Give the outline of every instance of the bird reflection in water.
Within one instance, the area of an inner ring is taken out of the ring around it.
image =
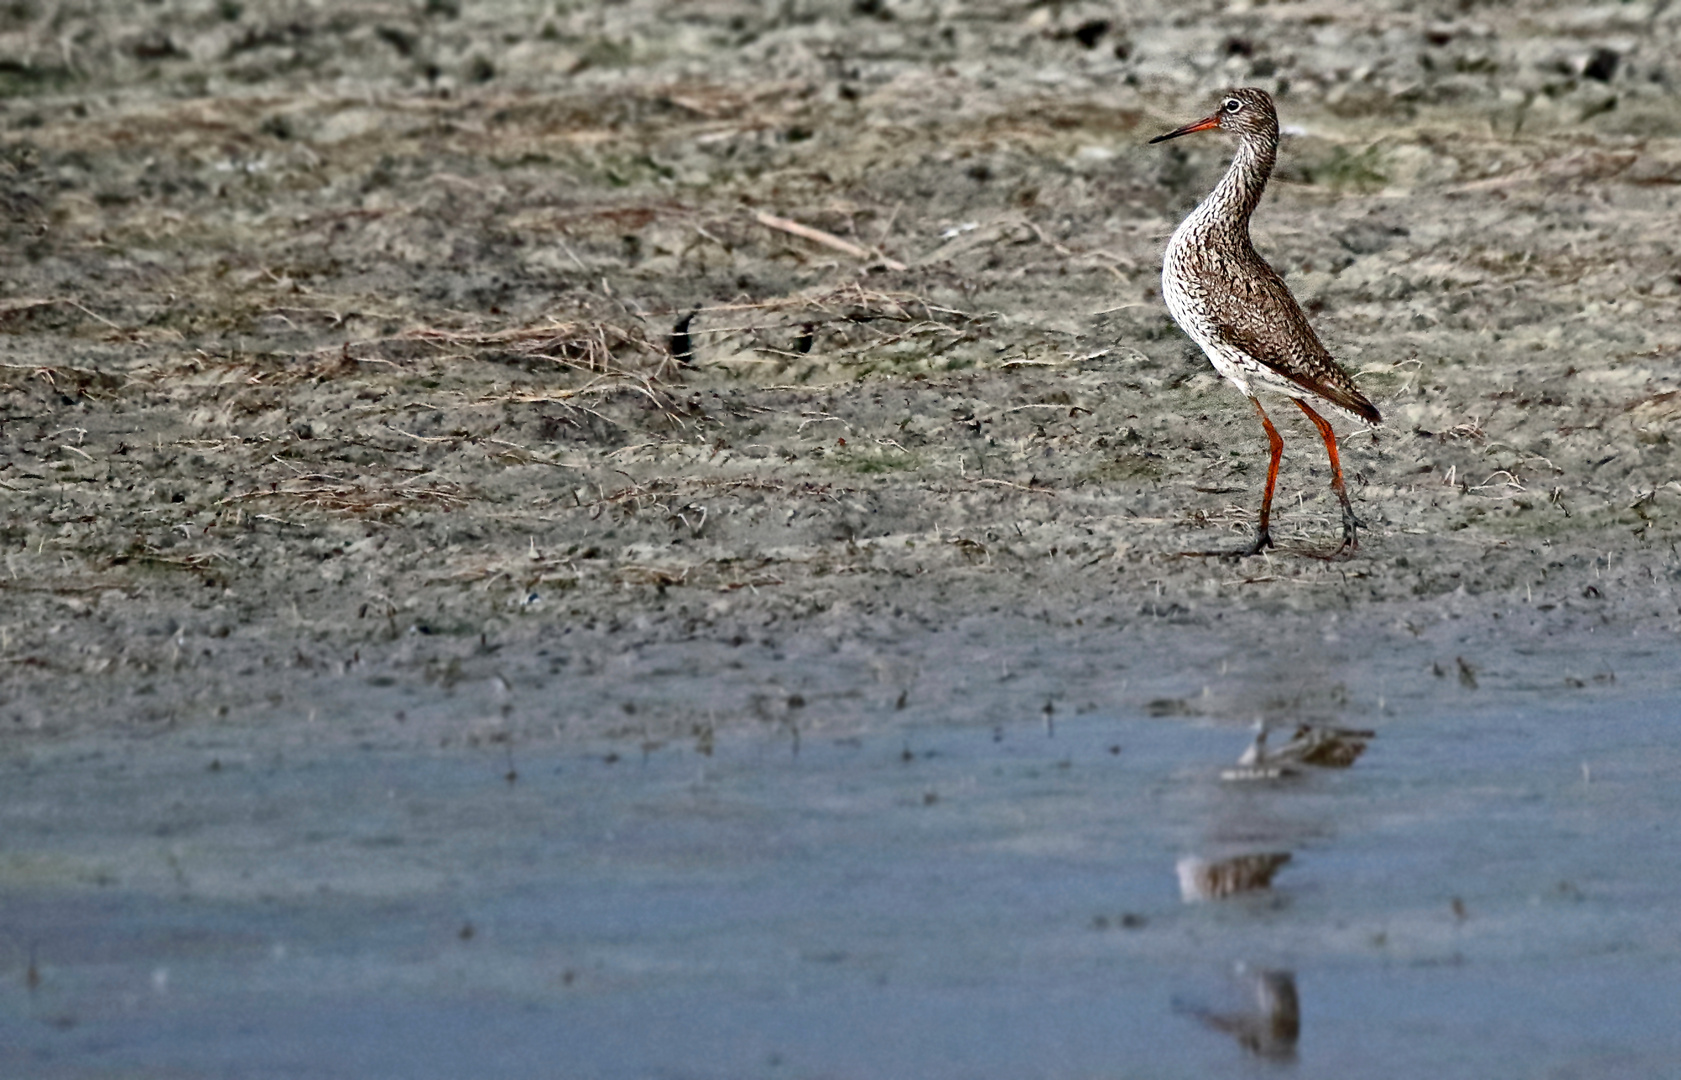
[[[1268,747],[1269,728],[1264,719],[1256,722],[1254,740],[1239,759],[1236,767],[1222,771],[1222,779],[1230,781],[1280,778],[1296,774],[1303,765],[1327,768],[1349,768],[1360,756],[1377,733],[1368,729],[1353,729],[1327,725],[1298,724],[1291,738],[1281,746]]]
[[[1293,858],[1289,852],[1264,852],[1214,860],[1193,856],[1182,857],[1176,864],[1182,899],[1188,903],[1221,899],[1268,890],[1274,874]]]
[[[1300,1004],[1293,972],[1270,969],[1252,969],[1240,964],[1236,973],[1239,982],[1245,984],[1252,994],[1252,1007],[1226,1013],[1176,1000],[1175,1009],[1195,1017],[1209,1028],[1232,1036],[1246,1051],[1268,1060],[1291,1061],[1295,1059],[1301,1024]]]

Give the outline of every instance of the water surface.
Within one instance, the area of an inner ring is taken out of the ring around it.
[[[930,728],[840,740],[772,734],[719,740],[709,757],[690,744],[426,753],[367,744],[253,749],[250,738],[218,746],[201,733],[85,752],[66,747],[8,765],[0,811],[0,1073],[31,1076],[596,1077],[1153,1077],[1286,1069],[1305,1077],[1661,1074],[1681,1053],[1673,1006],[1681,997],[1681,767],[1669,704],[1649,701],[1389,721],[1357,766],[1280,784],[1234,785],[1218,778],[1247,742],[1243,729],[1195,720],[1090,715],[992,728]],[[1259,1060],[1186,1010],[1240,1010],[1247,999],[1238,964],[1295,973],[1303,1030],[1292,1060]],[[1271,893],[1213,903],[1181,902],[1174,861],[1249,851],[1292,852]]]

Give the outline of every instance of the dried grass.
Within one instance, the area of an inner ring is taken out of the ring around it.
[[[363,517],[386,517],[405,509],[428,505],[448,509],[466,505],[470,499],[458,485],[432,482],[426,486],[402,485],[378,491],[360,483],[316,483],[304,487],[277,485],[267,490],[254,490],[228,496],[218,501],[217,506],[233,505],[253,501],[280,500],[337,513]],[[300,478],[306,482],[316,478]]]
[[[489,331],[458,331],[427,327],[401,334],[398,339],[434,346],[442,357],[498,351],[525,361],[539,361],[596,378],[630,378],[645,383],[653,377],[646,369],[648,365],[632,363],[632,357],[663,357],[664,348],[654,343],[640,327],[626,326],[602,320],[554,321],[540,325]],[[663,361],[653,366],[664,367]]]
[[[699,308],[700,315],[747,314],[750,320],[736,325],[694,328],[690,333],[741,338],[746,348],[796,360],[809,353],[820,331],[835,339],[836,347],[824,350],[829,359],[864,359],[871,352],[912,340],[924,342],[933,356],[974,335],[977,328],[993,321],[993,313],[977,314],[938,304],[924,296],[906,291],[874,291],[854,282],[813,293],[790,295],[749,303],[719,305]],[[804,348],[788,348],[791,341],[804,343]]]

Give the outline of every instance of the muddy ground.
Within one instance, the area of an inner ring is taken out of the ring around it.
[[[1681,9],[1667,4],[1271,4],[780,3],[169,3],[12,3],[0,8],[0,180],[5,226],[0,295],[0,738],[20,753],[68,738],[259,724],[299,739],[368,738],[424,745],[616,736],[656,745],[758,726],[789,738],[909,721],[1000,721],[1087,711],[1372,719],[1430,703],[1670,689],[1680,621],[1675,421],[1681,407],[1676,201],[1681,189]],[[1387,420],[1377,433],[1343,432],[1361,548],[1341,559],[1323,452],[1303,419],[1280,409],[1287,447],[1270,556],[1231,563],[1199,554],[1242,545],[1258,501],[1266,443],[1250,411],[1172,325],[1157,295],[1164,240],[1224,167],[1229,147],[1215,135],[1145,146],[1233,83],[1270,89],[1289,131],[1255,237]],[[831,233],[849,252],[765,224],[764,214]]]

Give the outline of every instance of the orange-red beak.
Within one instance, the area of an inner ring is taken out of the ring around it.
[[[1150,144],[1158,143],[1185,135],[1219,127],[1221,113],[1216,112],[1210,116],[1149,140]]]

